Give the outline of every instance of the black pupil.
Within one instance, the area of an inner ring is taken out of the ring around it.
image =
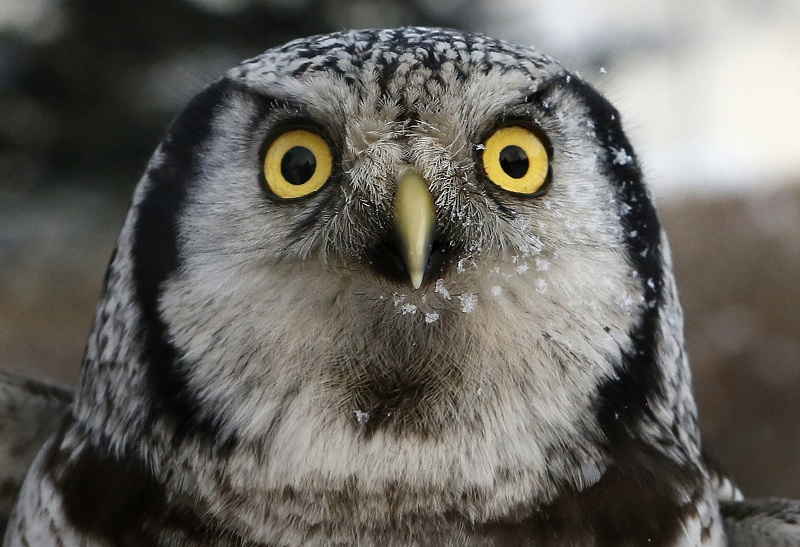
[[[529,166],[529,160],[527,155],[523,149],[515,145],[511,145],[503,148],[499,155],[500,165],[504,172],[509,176],[515,179],[521,178],[527,173]]]
[[[294,185],[301,185],[309,181],[313,175],[316,169],[316,159],[313,153],[308,148],[300,146],[295,146],[287,151],[284,155],[281,161],[281,173],[286,181]]]

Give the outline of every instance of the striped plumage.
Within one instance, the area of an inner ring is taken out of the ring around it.
[[[196,97],[171,126],[144,173],[111,261],[74,405],[33,464],[6,534],[6,544],[243,545],[723,545],[726,529],[757,521],[703,460],[669,249],[617,111],[589,85],[540,53],[482,36],[437,29],[405,29],[340,33],[295,41],[239,65]]]

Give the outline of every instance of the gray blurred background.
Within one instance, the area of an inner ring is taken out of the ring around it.
[[[107,260],[123,218],[131,190],[169,120],[204,85],[238,61],[294,37],[346,28],[411,24],[441,25],[479,31],[539,48],[594,83],[618,106],[647,172],[663,221],[671,235],[676,268],[686,313],[687,336],[706,447],[751,496],[800,496],[800,238],[800,2],[793,0],[654,0],[650,1],[432,0],[0,0],[0,367],[74,386]]]

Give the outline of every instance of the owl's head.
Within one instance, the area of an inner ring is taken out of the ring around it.
[[[275,427],[275,414],[329,423],[341,420],[372,434],[383,429],[431,434],[454,423],[489,423],[491,408],[515,408],[545,429],[620,428],[619,410],[632,420],[661,392],[658,359],[658,309],[662,299],[661,231],[617,111],[590,86],[548,58],[531,50],[481,36],[435,29],[407,28],[334,34],[295,41],[243,63],[197,96],[171,126],[138,188],[109,281],[127,260],[132,264],[131,298],[144,375],[156,408],[193,424],[209,424],[229,437],[257,438]]]

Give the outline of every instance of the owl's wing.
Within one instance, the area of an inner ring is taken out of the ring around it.
[[[800,500],[772,499],[727,501],[720,503],[724,522],[729,547],[749,547],[770,546],[779,547],[800,546]]]
[[[0,370],[0,538],[4,530],[21,484],[32,461],[45,442],[60,424],[73,398],[71,390],[37,380],[16,376]]]
[[[764,546],[777,547],[800,547],[800,500],[774,499],[745,499],[742,493],[732,480],[708,454],[704,454],[708,472],[719,501],[729,547],[760,547]]]

